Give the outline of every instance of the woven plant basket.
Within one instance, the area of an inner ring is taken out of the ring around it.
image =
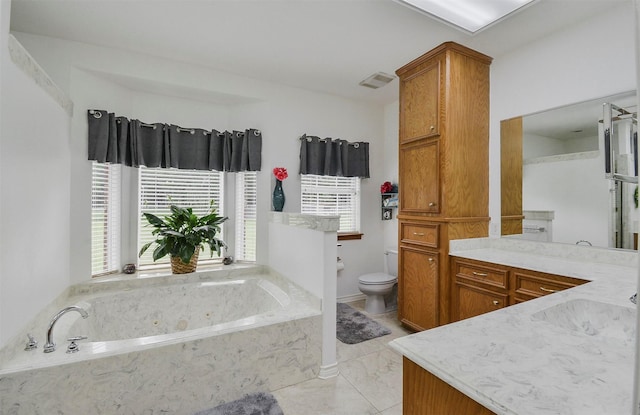
[[[200,250],[197,246],[188,264],[186,264],[177,256],[172,256],[171,260],[172,274],[182,274],[194,272],[196,270],[198,258]]]

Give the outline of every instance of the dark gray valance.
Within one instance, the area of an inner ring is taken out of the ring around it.
[[[327,138],[322,140],[318,137],[303,135],[300,139],[300,174],[309,174],[335,176],[353,177],[370,178],[369,165],[369,143],[365,142],[356,142],[352,143],[345,140]]]
[[[248,129],[244,131],[222,132],[215,130],[210,131],[197,128],[184,128],[174,125],[159,123],[147,124],[135,119],[131,120],[100,110],[88,110],[88,159],[106,163],[115,163],[135,167],[143,166],[199,170],[212,170],[233,172],[246,171],[259,171],[261,167],[261,154],[262,140],[261,131],[254,129]]]

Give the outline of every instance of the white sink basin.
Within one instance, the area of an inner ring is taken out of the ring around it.
[[[621,340],[626,342],[634,341],[636,322],[636,307],[626,307],[598,302],[584,299],[574,299],[542,310],[532,315],[532,319],[544,321],[574,332],[596,337],[605,340],[612,339]]]

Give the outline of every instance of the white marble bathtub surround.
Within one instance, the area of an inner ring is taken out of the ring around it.
[[[538,415],[551,414],[628,414],[632,399],[634,344],[632,315],[636,307],[627,298],[636,291],[637,275],[636,262],[624,257],[638,254],[621,252],[600,253],[598,248],[565,246],[561,244],[540,244],[503,238],[492,241],[487,239],[452,242],[453,255],[512,266],[581,278],[592,281],[580,286],[465,320],[394,340],[391,346],[433,374],[498,414]],[[611,265],[607,264],[613,257],[633,266]]]
[[[337,231],[339,227],[339,216],[322,216],[277,212],[270,212],[269,235],[269,267],[321,299],[323,320],[322,363],[319,377],[324,378],[332,377],[338,375],[336,349],[336,322],[337,278],[336,260],[337,254]]]
[[[123,413],[192,413],[253,392],[273,390],[316,377],[321,363],[321,313],[318,300],[306,291],[278,275],[262,274],[263,267],[253,267],[253,274],[244,267],[236,270],[229,268],[180,276],[176,278],[144,279],[150,287],[139,287],[139,279],[123,277],[101,282],[92,281],[70,289],[65,296],[47,307],[29,327],[40,341],[40,347],[34,351],[22,351],[27,336],[0,350],[0,408],[11,408],[15,414],[84,413],[100,414]],[[83,321],[77,313],[66,314],[56,325],[54,333],[60,349],[52,353],[42,353],[43,336],[51,315],[62,307],[73,304],[81,305],[89,310],[89,319]],[[91,336],[107,338],[81,340],[79,353],[66,354],[64,338],[83,328],[82,324],[93,320],[98,327],[83,326]],[[147,337],[127,338],[137,331],[127,333],[127,329],[139,325]],[[222,322],[217,314],[223,313],[235,321]],[[155,309],[147,304],[156,304],[156,300],[165,301]],[[113,307],[118,314],[103,315]],[[252,316],[241,310],[248,308]]]

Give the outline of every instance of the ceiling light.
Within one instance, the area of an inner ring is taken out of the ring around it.
[[[533,3],[538,0],[420,0],[393,0],[411,8],[454,26],[470,34],[474,34],[486,28],[513,13]]]
[[[376,89],[385,85],[393,80],[396,77],[382,72],[377,72],[360,82],[359,85],[371,88]]]

